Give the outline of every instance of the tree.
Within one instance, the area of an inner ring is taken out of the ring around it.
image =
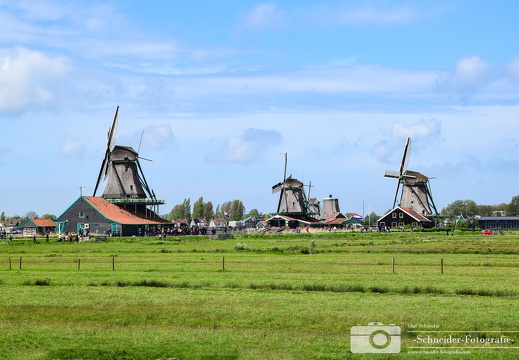
[[[25,219],[35,219],[39,218],[39,216],[36,212],[32,211],[28,211],[24,216]]]
[[[170,219],[185,219],[189,222],[191,222],[192,217],[191,215],[191,211],[190,198],[186,199],[185,198],[183,202],[184,203],[175,205],[171,212],[170,213]]]
[[[519,195],[513,197],[509,205],[509,209],[511,217],[512,216],[519,215]]]
[[[441,211],[441,214],[446,216],[449,220],[454,221],[458,217],[463,214],[467,214],[469,216],[475,216],[478,212],[478,205],[472,200],[456,200]]]
[[[217,207],[217,212],[216,216],[222,216],[226,212],[230,213],[229,221],[236,221],[243,220],[245,212],[245,208],[243,202],[240,200],[235,200],[224,202],[221,206]]]
[[[204,217],[204,205],[203,196],[202,196],[193,204],[193,208],[192,217],[196,219],[200,219]]]
[[[207,221],[209,222],[214,216],[213,206],[212,202],[208,202],[204,204],[203,209],[203,218]]]
[[[51,214],[45,214],[40,218],[45,219],[49,219],[56,222],[57,218],[55,215]]]
[[[5,212],[2,212],[0,216],[0,221],[5,221],[6,219]]]
[[[364,223],[369,225],[376,224],[377,224],[377,221],[381,218],[375,212],[371,212],[370,214],[364,217]]]
[[[245,210],[245,206],[241,200],[234,200],[232,201],[231,212],[231,220],[236,220],[236,221],[245,219],[244,218]]]
[[[245,216],[245,218],[248,218],[252,216],[262,216],[262,215],[257,209],[253,209],[249,211]]]

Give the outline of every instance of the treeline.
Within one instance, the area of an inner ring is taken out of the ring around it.
[[[169,213],[163,216],[165,218],[170,221],[174,219],[186,219],[189,223],[193,219],[204,219],[209,222],[211,219],[218,218],[224,218],[226,212],[230,215],[226,220],[235,221],[240,221],[254,215],[259,216],[264,216],[257,209],[253,209],[246,213],[246,208],[241,200],[237,200],[227,201],[214,207],[213,203],[211,201],[205,202],[202,195],[191,207],[191,198],[184,199],[182,203],[175,205]]]
[[[456,200],[441,210],[441,215],[445,215],[449,220],[453,220],[463,214],[465,214],[472,217],[477,215],[485,217],[488,216],[503,216],[519,216],[519,195],[513,197],[509,203],[503,203],[496,205],[480,205],[472,200]]]

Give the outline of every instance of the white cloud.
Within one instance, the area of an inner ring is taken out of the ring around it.
[[[68,158],[82,158],[85,154],[85,148],[80,139],[70,136],[65,138],[59,148],[59,153],[64,156]]]
[[[41,52],[31,50],[24,48],[18,48],[14,50],[9,50],[0,52],[0,112],[18,112],[23,110],[28,107],[47,107],[53,102],[56,90],[64,79],[70,67],[66,59],[62,57],[50,57]]]
[[[241,20],[239,23],[239,28],[243,29],[266,30],[270,30],[278,27],[282,25],[283,21],[283,13],[277,9],[277,5],[274,3],[260,3],[255,5],[255,7],[247,13],[243,15]]]
[[[458,95],[464,97],[472,95],[473,93],[489,84],[495,77],[490,65],[482,60],[477,56],[472,56],[470,57],[466,57],[458,61],[453,71],[447,74],[442,76],[438,79],[436,87],[438,91],[451,95]]]
[[[219,151],[210,153],[206,155],[205,160],[208,162],[216,162],[239,163],[243,164],[253,162],[261,158],[263,153],[271,146],[279,144],[281,140],[282,136],[277,130],[266,130],[249,128],[240,136],[229,136],[225,141]]]
[[[431,119],[427,120],[422,120],[417,123],[406,126],[405,124],[399,123],[394,123],[392,129],[392,135],[398,140],[409,137],[414,138],[423,138],[434,139],[438,138],[441,132],[441,122],[436,119]]]
[[[372,7],[367,7],[369,6],[343,11],[338,13],[337,18],[339,22],[353,25],[366,24],[394,24],[405,23],[415,19],[419,16],[417,13],[407,5],[401,5],[387,9],[379,9]]]
[[[145,128],[132,134],[128,139],[123,136],[115,143],[125,146],[132,146],[137,151],[139,151],[139,144],[141,147],[141,152],[145,153],[150,150],[175,149],[177,148],[175,137],[170,124],[163,124],[161,125],[149,125]],[[142,144],[141,141],[141,135],[142,137]]]
[[[393,123],[391,130],[388,137],[380,141],[375,146],[371,148],[370,152],[375,158],[384,163],[394,163],[401,154],[403,150],[406,138],[410,137],[412,141],[412,144],[419,144],[418,147],[421,148],[427,147],[431,143],[437,140],[441,134],[441,122],[437,119],[430,119],[426,120],[422,120],[416,123],[406,124],[398,122]]]
[[[508,66],[508,73],[510,74],[511,78],[515,80],[515,81],[519,81],[519,57],[514,57],[510,62]]]

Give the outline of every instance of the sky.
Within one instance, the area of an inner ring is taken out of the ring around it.
[[[0,0],[0,211],[10,216],[34,213],[60,215],[81,195],[92,195],[106,147],[106,135],[116,109],[120,105],[116,144],[137,148],[141,156],[153,161],[141,161],[146,178],[158,198],[167,201],[159,210],[162,215],[189,197],[192,205],[200,196],[216,205],[235,199],[242,200],[247,211],[275,212],[279,194],[271,194],[271,187],[283,179],[284,153],[288,154],[287,174],[312,186],[310,196],[322,200],[330,195],[339,199],[340,211],[364,214],[373,211],[381,215],[392,207],[397,180],[384,178],[385,169],[398,170],[407,136],[413,139],[408,168],[428,175],[438,211],[460,198],[488,205],[507,203],[519,192],[519,21],[519,2],[471,0],[405,1],[289,0],[285,1],[209,0],[18,1]]]

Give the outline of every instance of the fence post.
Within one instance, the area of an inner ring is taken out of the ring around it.
[[[310,254],[313,254],[314,253],[315,241],[316,240],[312,240],[311,243]]]
[[[115,268],[115,257],[112,257],[112,269],[114,272]]]
[[[443,258],[441,258],[441,263],[440,261],[441,269],[441,273],[443,276],[444,270],[444,265]]]
[[[19,268],[21,271],[22,267],[22,257],[20,257],[19,262]]]
[[[225,271],[225,259],[222,255],[222,270]]]
[[[12,270],[11,257],[9,257],[9,270]]]
[[[80,271],[80,269],[81,259],[78,259],[78,264],[77,265],[78,269],[76,270]]]
[[[392,261],[392,272],[394,275],[395,271],[395,259],[393,256]]]

